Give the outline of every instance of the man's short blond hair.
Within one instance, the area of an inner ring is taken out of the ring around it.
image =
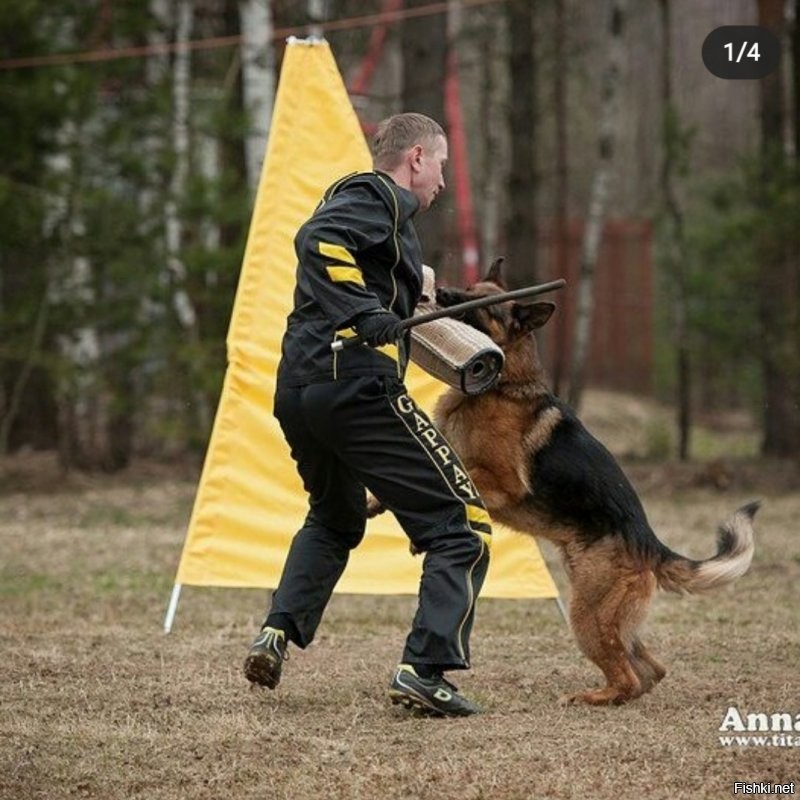
[[[410,112],[392,115],[379,123],[371,144],[374,166],[378,169],[391,170],[398,166],[403,153],[416,144],[429,145],[438,136],[445,136],[444,130],[434,119],[422,114]]]

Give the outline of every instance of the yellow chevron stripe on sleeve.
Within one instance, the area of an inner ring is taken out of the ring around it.
[[[327,266],[326,269],[328,274],[332,281],[337,282],[348,282],[357,284],[363,286],[365,285],[363,276],[360,270],[356,267],[349,267]]]
[[[321,254],[326,257],[331,258],[343,263],[355,266],[356,263],[354,257],[344,246],[320,241],[318,247]]]

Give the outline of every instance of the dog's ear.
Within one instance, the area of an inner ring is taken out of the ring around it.
[[[541,327],[549,320],[556,308],[556,304],[549,301],[543,301],[527,304],[515,303],[512,308],[513,319],[520,330],[527,332],[532,331]]]
[[[483,279],[486,282],[491,282],[501,287],[505,287],[505,285],[502,273],[502,266],[504,261],[504,257],[497,257],[492,263]]]

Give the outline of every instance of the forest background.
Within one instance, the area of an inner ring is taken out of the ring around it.
[[[330,43],[366,133],[387,114],[414,109],[439,118],[466,149],[443,202],[419,222],[426,259],[446,282],[461,283],[497,255],[505,255],[513,286],[569,274],[568,308],[545,341],[555,389],[579,407],[585,384],[630,390],[622,376],[634,369],[635,390],[675,406],[675,428],[650,453],[689,459],[697,416],[744,414],[759,433],[753,455],[800,458],[800,102],[800,0],[596,0],[448,0],[148,0],[18,0],[0,12],[0,454],[55,450],[64,469],[117,471],[139,458],[170,460],[203,455],[226,366],[225,342],[286,36],[323,35]],[[770,27],[784,46],[780,68],[763,80],[725,81],[708,73],[699,54],[706,35],[722,25]],[[607,353],[601,370],[597,344],[607,319],[637,322],[622,330],[625,348]]]

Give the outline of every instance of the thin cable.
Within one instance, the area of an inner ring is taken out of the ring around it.
[[[0,60],[0,70],[4,71],[51,66],[103,62],[128,58],[168,54],[178,49],[179,44],[174,42],[70,53],[60,53],[42,56],[23,57]],[[428,5],[330,21],[277,29],[273,30],[272,39],[277,40],[293,36],[308,35],[312,27],[324,33],[355,29],[420,17],[446,13],[448,2],[432,2]],[[179,45],[194,51],[214,49],[238,45],[244,40],[241,34],[221,37],[214,37],[186,42]],[[507,0],[462,0],[464,8],[478,7],[503,3]]]

